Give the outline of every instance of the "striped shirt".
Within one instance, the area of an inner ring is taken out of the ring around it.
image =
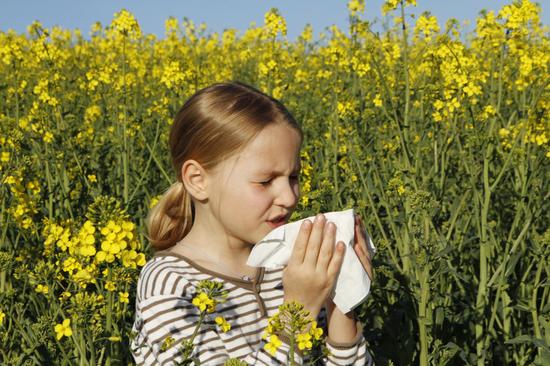
[[[274,315],[283,302],[282,269],[270,270],[263,268],[257,268],[255,279],[247,280],[240,279],[211,271],[183,256],[177,254],[160,252],[143,267],[137,284],[136,313],[133,328],[134,337],[131,343],[132,352],[137,365],[175,365],[182,361],[179,343],[183,340],[192,338],[200,314],[198,308],[192,304],[198,282],[202,280],[222,281],[228,293],[226,300],[216,306],[215,312],[207,315],[194,341],[195,356],[200,360],[201,365],[222,365],[230,358],[236,358],[250,365],[287,365],[289,345],[284,342],[273,356],[263,348],[266,341],[261,337],[268,323],[268,318]],[[362,326],[358,321],[357,326],[358,331],[353,341],[348,343],[338,343],[330,340],[330,334],[326,339],[326,345],[332,354],[323,359],[323,365],[372,365],[372,359],[366,348],[366,342],[362,334]],[[231,329],[225,333],[217,328],[214,319],[218,316],[223,316],[231,325]],[[172,346],[161,348],[168,336],[175,341]],[[323,309],[318,320],[320,325],[326,324],[325,313]],[[307,362],[298,355],[294,358],[299,365]]]

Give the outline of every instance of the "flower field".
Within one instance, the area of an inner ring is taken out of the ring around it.
[[[453,19],[442,27],[429,12],[414,18],[409,15],[415,0],[387,0],[382,10],[388,21],[386,30],[375,33],[363,13],[363,1],[349,2],[349,30],[332,27],[315,39],[310,26],[294,41],[287,40],[285,20],[275,8],[265,15],[265,22],[240,33],[230,28],[222,33],[207,33],[204,25],[168,18],[164,38],[141,33],[138,21],[124,9],[115,15],[110,25],[93,24],[89,38],[76,31],[31,24],[26,34],[0,31],[0,365],[125,365],[133,362],[129,349],[136,279],[140,269],[152,253],[146,239],[144,218],[163,192],[174,180],[167,149],[168,132],[177,109],[197,90],[218,81],[239,80],[255,86],[281,100],[303,126],[305,138],[302,154],[301,201],[293,219],[354,207],[361,214],[379,252],[374,261],[376,278],[370,298],[358,311],[376,365],[550,365],[550,161],[549,82],[550,40],[540,21],[541,6],[527,0],[510,3],[497,12],[483,12],[472,23],[473,30],[465,33]]]

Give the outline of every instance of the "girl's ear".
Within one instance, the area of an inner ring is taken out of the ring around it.
[[[208,198],[206,179],[206,172],[202,166],[197,161],[193,160],[186,160],[182,166],[181,171],[181,175],[184,186],[187,191],[191,196],[200,201]]]

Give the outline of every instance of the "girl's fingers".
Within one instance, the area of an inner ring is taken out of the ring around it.
[[[292,264],[300,264],[304,261],[304,257],[306,252],[307,246],[309,239],[312,226],[311,221],[306,219],[302,223],[294,245],[292,253],[289,261],[289,265]]]
[[[333,254],[335,243],[336,229],[335,224],[331,222],[327,222],[324,232],[323,241],[318,258],[317,264],[322,270],[326,270],[329,264]]]
[[[328,267],[327,272],[328,276],[333,282],[340,270],[343,260],[346,248],[345,249],[345,244],[340,240],[335,247],[334,253]]]
[[[324,215],[320,214],[316,216],[313,224],[313,228],[309,237],[309,240],[307,244],[307,247],[303,262],[316,267],[317,260],[323,237],[323,233],[325,224],[325,219]]]
[[[367,251],[365,251],[361,245],[357,244],[354,247],[356,253],[363,267],[367,273],[371,281],[373,281],[374,275],[373,277],[373,273],[371,261]]]
[[[370,254],[368,250],[367,243],[366,235],[366,231],[359,215],[356,215],[355,226],[355,241],[356,245],[358,243],[369,258],[370,260]]]
[[[355,234],[354,249],[363,267],[367,273],[371,281],[373,280],[373,273],[371,260],[369,251],[367,245],[366,231],[363,223],[359,215],[355,215]]]

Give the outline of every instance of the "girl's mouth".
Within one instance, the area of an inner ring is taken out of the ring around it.
[[[275,228],[283,225],[286,224],[287,218],[284,216],[277,219],[271,221],[267,221],[267,222],[271,227]]]

